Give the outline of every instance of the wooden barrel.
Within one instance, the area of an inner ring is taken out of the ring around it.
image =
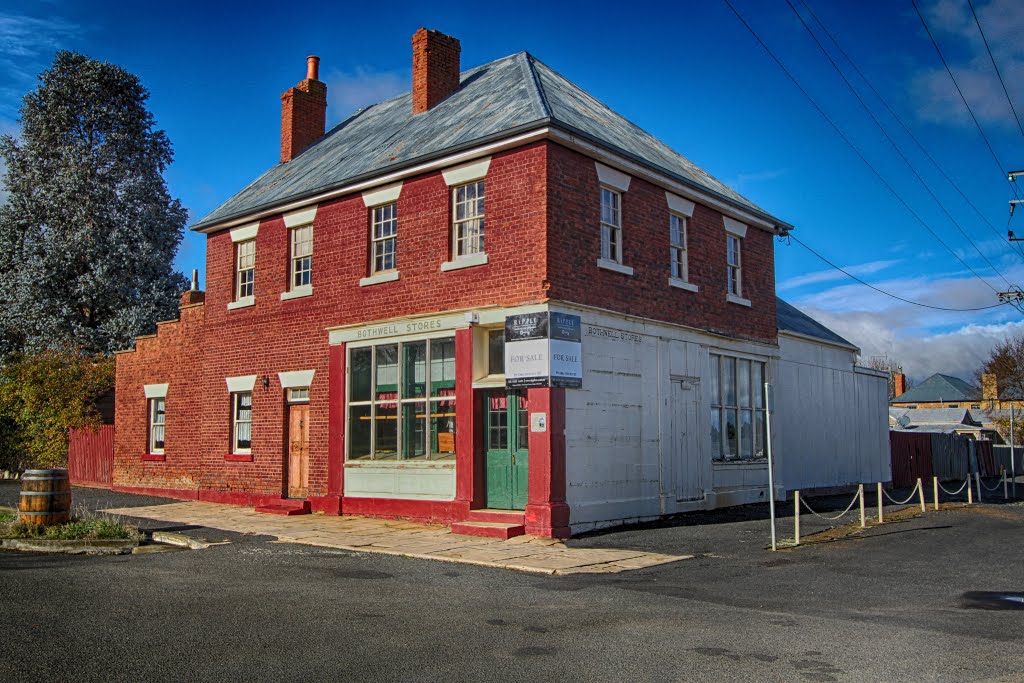
[[[19,518],[26,523],[46,526],[66,523],[70,521],[71,493],[67,470],[56,469],[54,470],[26,470],[23,475],[21,493],[19,504]]]

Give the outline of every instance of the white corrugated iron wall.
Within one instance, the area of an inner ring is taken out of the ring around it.
[[[774,380],[776,388],[776,408],[773,426],[779,436],[776,471],[781,486],[789,490],[833,487],[891,480],[888,437],[887,380],[883,373],[855,366],[856,355],[853,351],[780,334],[780,358]]]

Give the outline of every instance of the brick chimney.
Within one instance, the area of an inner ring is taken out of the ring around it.
[[[897,397],[906,392],[906,377],[904,373],[898,371],[893,373],[894,389],[894,396]]]
[[[412,101],[414,114],[425,112],[459,88],[460,82],[460,57],[461,49],[459,40],[436,31],[420,28],[412,37],[413,56]]]
[[[318,79],[319,57],[310,55],[307,59],[307,74],[305,79],[281,94],[282,108],[281,137],[281,162],[289,162],[322,137],[325,131],[325,115],[327,103],[327,85]]]
[[[205,293],[198,288],[198,270],[193,268],[192,275],[192,279],[190,289],[185,291],[181,296],[180,307],[185,307],[205,302]]]
[[[997,375],[990,373],[986,373],[981,375],[982,385],[982,400],[998,400],[998,392]]]

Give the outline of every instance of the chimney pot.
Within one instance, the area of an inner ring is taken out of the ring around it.
[[[307,57],[307,71],[306,78],[294,87],[288,89],[281,95],[282,107],[281,132],[281,162],[289,162],[324,136],[326,120],[327,92],[326,84],[318,80],[319,57],[311,55]]]
[[[318,80],[318,74],[320,58],[314,55],[307,56],[307,79],[312,80]]]

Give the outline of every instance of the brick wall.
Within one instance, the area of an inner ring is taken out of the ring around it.
[[[140,339],[136,352],[118,355],[118,434],[115,485],[154,488],[201,488],[222,493],[221,499],[247,503],[255,496],[281,496],[285,449],[285,398],[277,372],[315,369],[310,406],[310,496],[327,494],[328,412],[328,327],[423,313],[489,305],[515,305],[544,300],[546,146],[540,143],[493,156],[486,178],[486,265],[441,273],[440,265],[451,258],[450,191],[439,172],[406,180],[398,200],[398,280],[361,288],[358,280],[368,274],[369,212],[358,193],[319,205],[314,223],[313,296],[281,301],[288,284],[289,235],[281,216],[262,221],[256,239],[255,306],[228,311],[234,280],[234,250],[229,231],[208,236],[205,305],[184,309],[182,322],[162,325],[156,337]],[[253,392],[253,462],[229,462],[230,401],[224,378],[243,375],[269,376],[270,386],[265,390],[258,379]],[[168,382],[166,461],[140,462],[145,449],[146,408],[142,384]]]
[[[624,264],[635,269],[632,276],[599,268],[596,263],[600,253],[600,188],[594,160],[553,143],[548,150],[548,228],[549,296],[553,299],[574,302],[774,344],[777,338],[772,234],[750,226],[742,245],[743,295],[751,301],[751,307],[726,302],[726,236],[722,214],[698,203],[688,226],[689,280],[700,288],[697,293],[669,287],[669,211],[664,190],[633,176],[621,203]]]

